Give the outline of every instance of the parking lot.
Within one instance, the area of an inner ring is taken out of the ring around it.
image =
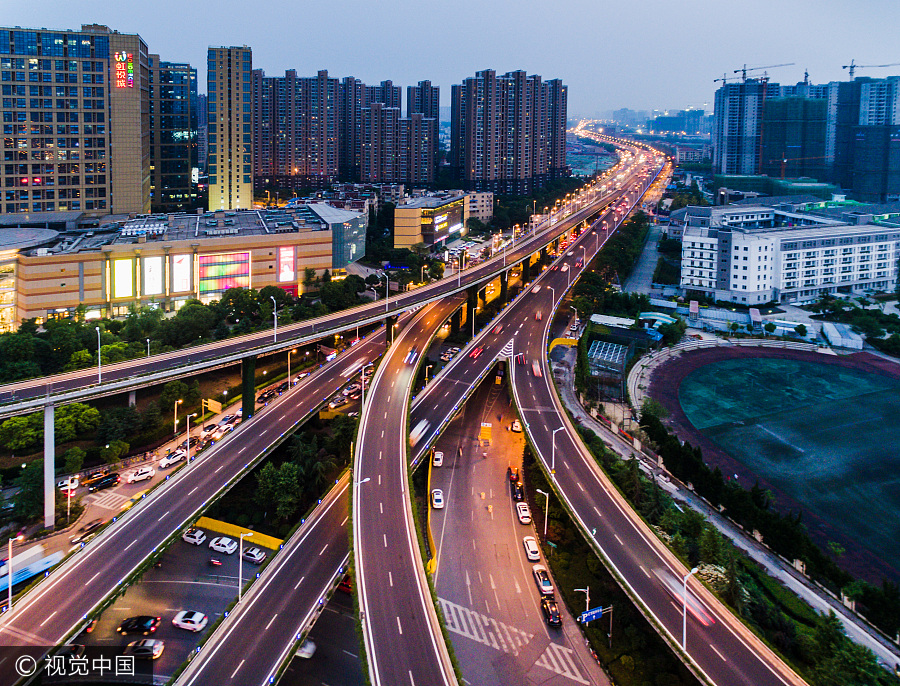
[[[92,646],[122,646],[144,637],[140,635],[121,636],[115,631],[122,621],[130,617],[146,615],[162,618],[159,628],[149,637],[165,641],[164,651],[153,666],[156,675],[171,676],[237,595],[239,558],[237,552],[231,555],[214,552],[207,545],[217,534],[207,531],[205,540],[199,547],[178,539],[163,555],[159,566],[150,568],[139,582],[129,588],[103,613],[90,633],[82,633],[72,642]],[[196,633],[172,626],[172,619],[183,610],[199,611],[208,616],[208,626],[203,630]],[[246,580],[256,575],[260,568],[244,560],[242,577]],[[222,561],[220,568],[209,565],[211,557]],[[268,550],[269,558],[275,552]],[[251,546],[245,542],[245,550]]]

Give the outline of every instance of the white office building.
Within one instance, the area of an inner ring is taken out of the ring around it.
[[[681,286],[685,291],[698,292],[718,300],[750,305],[772,302],[801,303],[814,301],[826,294],[846,294],[856,291],[892,291],[896,288],[900,253],[900,223],[884,221],[873,223],[869,215],[849,215],[842,221],[758,206],[712,208],[712,214],[699,225],[685,224],[682,240]]]

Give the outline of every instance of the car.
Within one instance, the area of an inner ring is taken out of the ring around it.
[[[116,473],[112,473],[93,483],[89,486],[89,492],[94,492],[107,489],[117,485],[120,483],[120,476]]]
[[[77,489],[79,485],[79,476],[74,475],[69,477],[58,482],[57,487],[65,491]]]
[[[417,348],[414,346],[409,348],[408,352],[404,359],[404,363],[411,364],[415,361],[418,354]]]
[[[540,321],[542,320],[542,316],[541,311],[539,311],[539,310],[535,312],[535,319],[536,321]]]
[[[511,431],[514,432],[518,432],[516,433],[522,432],[522,427],[521,422],[517,419],[512,422],[511,427]]]
[[[89,475],[83,481],[82,479],[81,485],[87,487],[107,476],[111,472],[107,467],[102,469],[94,472]]]
[[[353,391],[346,397],[351,401],[359,400],[361,397],[361,391]]]
[[[290,388],[290,384],[287,380],[281,384],[275,389],[276,393],[280,395],[286,391]]]
[[[99,518],[91,521],[82,526],[78,531],[75,536],[70,539],[70,544],[75,545],[81,543],[85,543],[93,539],[96,535],[96,531],[104,522],[104,520]]]
[[[296,656],[304,659],[308,659],[312,657],[316,650],[316,646],[314,642],[310,639],[306,639],[301,645],[296,652]]]
[[[267,553],[259,548],[257,547],[252,547],[244,550],[242,558],[254,564],[259,565],[266,559]]]
[[[208,616],[198,611],[191,611],[185,610],[178,613],[172,620],[173,626],[183,629],[195,632],[201,631],[208,625]]]
[[[164,650],[164,641],[156,639],[143,639],[129,643],[124,649],[123,654],[124,655],[142,659],[158,659]]]
[[[562,623],[558,603],[553,598],[547,597],[543,597],[541,600],[541,609],[547,624],[554,627],[560,627]]]
[[[140,481],[152,478],[156,472],[152,466],[143,466],[145,467],[140,467],[130,472],[126,476],[126,482],[130,484]]]
[[[233,414],[223,416],[218,423],[218,427],[223,427],[235,421],[237,417]]]
[[[193,447],[199,444],[201,439],[195,436],[191,436],[189,442],[187,439],[181,442],[178,447],[179,450],[187,450],[188,446]]]
[[[310,372],[303,372],[295,377],[293,381],[293,385],[298,383],[303,379],[309,376]]]
[[[515,358],[516,364],[523,365],[525,364],[525,358],[524,353],[519,353],[515,355]]]
[[[539,292],[541,288],[541,286],[540,284],[535,286],[534,287],[531,292],[535,294]]]
[[[270,400],[278,394],[273,390],[268,390],[259,395],[255,401],[259,404],[265,404]]]
[[[508,467],[507,472],[508,480],[511,482],[515,482],[520,480],[520,473],[518,467]]]
[[[200,438],[203,439],[213,434],[217,430],[218,426],[217,424],[210,424],[203,427],[200,433]]]
[[[56,656],[64,658],[82,657],[86,651],[86,646],[82,644],[68,644],[63,646],[57,651]]]
[[[578,329],[578,325],[576,324],[572,324],[569,329],[570,332],[576,332]]]
[[[443,463],[443,458],[444,456],[442,451],[435,451],[433,457],[432,462],[433,466],[437,467],[441,467]]]
[[[542,565],[534,565],[532,569],[534,578],[539,591],[542,595],[549,596],[553,596],[554,592],[554,588],[547,569]]]
[[[423,419],[415,427],[410,434],[409,441],[411,446],[414,447],[422,438],[428,430],[430,426],[430,421]]]
[[[531,523],[532,519],[529,506],[526,502],[516,502],[516,512],[520,523],[527,525]]]
[[[527,536],[523,538],[523,545],[526,554],[526,558],[530,561],[540,561],[540,549],[534,536]]]
[[[532,363],[532,372],[535,377],[542,377],[542,372],[540,364],[538,360],[534,360]]]
[[[182,450],[176,450],[176,451],[167,455],[160,459],[158,465],[160,469],[167,468],[186,458],[186,452]]]
[[[193,527],[183,533],[182,540],[194,545],[201,545],[206,539],[206,535],[204,531]]]
[[[329,409],[336,409],[344,405],[348,404],[349,400],[345,397],[341,396],[336,396],[338,397],[333,398],[329,405]]]
[[[359,383],[353,383],[345,388],[342,392],[342,396],[349,396],[353,393],[358,392],[362,389]]]
[[[471,352],[469,356],[473,359],[477,359],[482,353],[484,349],[482,345],[478,347],[474,348]]]
[[[454,355],[460,352],[460,348],[455,346],[448,349]]]
[[[498,334],[502,333],[504,326],[502,323],[496,326],[493,330],[493,334]]]
[[[338,585],[338,590],[348,594],[352,594],[353,590],[352,579],[349,574],[345,574],[341,581]]]
[[[514,501],[523,501],[525,496],[524,490],[524,486],[521,481],[517,481],[511,484],[511,494]]]
[[[146,636],[155,632],[161,623],[161,617],[145,616],[137,616],[128,618],[122,621],[115,631],[120,634],[124,635],[131,634],[142,634]]]
[[[666,569],[661,569],[657,568],[652,571],[676,602],[679,607],[685,606],[688,612],[698,621],[705,626],[710,626],[714,621],[713,617],[708,613],[704,605],[694,594],[689,588],[686,597],[684,593],[684,584],[682,579],[678,578]]]
[[[432,506],[435,509],[444,509],[444,497],[442,489],[434,489],[431,494]]]
[[[228,554],[232,554],[238,549],[238,543],[234,540],[224,536],[222,537],[217,537],[212,539],[209,544],[209,548],[217,552]]]

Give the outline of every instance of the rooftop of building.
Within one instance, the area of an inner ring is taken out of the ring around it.
[[[465,196],[461,195],[453,195],[442,194],[438,195],[424,196],[410,199],[400,205],[403,208],[420,208],[424,209],[435,208],[461,200]]]
[[[40,228],[16,227],[4,227],[0,229],[0,251],[17,250],[23,250],[38,247],[52,242],[58,237],[59,232],[53,230]]]

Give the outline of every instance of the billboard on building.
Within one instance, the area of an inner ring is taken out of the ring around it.
[[[133,262],[131,258],[113,260],[113,286],[114,298],[121,298],[134,297],[134,287]]]
[[[433,234],[432,245],[436,245],[446,240],[451,234],[460,232],[463,227],[462,217],[464,203],[460,201],[441,207],[434,212],[432,223],[432,228]]]
[[[199,291],[201,295],[216,292],[223,292],[231,288],[250,288],[250,252],[245,252],[203,255],[199,255]]]
[[[143,264],[143,291],[144,295],[159,295],[163,293],[163,256],[144,257]]]
[[[278,282],[282,283],[295,281],[296,277],[295,258],[295,246],[284,246],[278,248]]]
[[[172,258],[172,293],[186,292],[191,290],[192,255],[187,254],[175,255]]]

